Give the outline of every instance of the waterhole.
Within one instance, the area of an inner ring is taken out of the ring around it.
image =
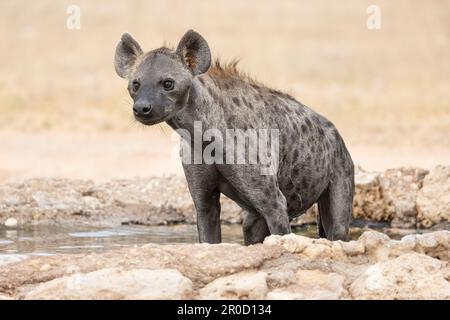
[[[8,229],[0,226],[0,254],[20,254],[47,255],[63,253],[76,253],[101,252],[115,248],[128,247],[150,243],[166,244],[185,243],[198,243],[197,229],[195,225],[147,226],[124,226],[113,228],[76,227],[49,225],[31,225],[27,226],[21,226],[15,229]],[[222,225],[222,242],[243,243],[242,229],[240,225]],[[307,225],[302,227],[292,228],[294,233],[310,237],[317,238],[317,229],[315,225]],[[351,239],[357,239],[363,231],[371,228],[351,228]],[[399,238],[405,234],[398,234],[392,231],[377,229],[386,233],[393,238]]]

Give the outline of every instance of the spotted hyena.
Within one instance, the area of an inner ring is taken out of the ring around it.
[[[196,208],[199,237],[201,242],[217,243],[221,241],[220,212],[219,195],[223,194],[233,200],[246,211],[243,226],[245,244],[259,243],[270,234],[286,234],[291,232],[289,220],[302,214],[317,201],[319,209],[318,227],[320,236],[331,240],[347,239],[352,211],[352,202],[354,190],[354,168],[352,160],[342,138],[333,124],[289,95],[269,88],[239,72],[234,64],[223,65],[218,62],[212,62],[209,46],[200,34],[190,30],[182,37],[175,50],[163,47],[144,53],[137,42],[128,33],[122,36],[115,53],[115,69],[119,76],[128,80],[128,90],[134,102],[133,108],[134,116],[142,124],[151,125],[165,121],[171,127],[195,135],[195,121],[202,124],[201,132],[212,128],[223,133],[230,128],[246,130],[253,129],[276,129],[279,133],[278,158],[272,174],[261,174],[261,164],[219,162],[197,164],[186,160],[183,165],[190,192]],[[191,140],[186,142],[193,154],[198,153]],[[203,141],[200,152],[206,147]]]

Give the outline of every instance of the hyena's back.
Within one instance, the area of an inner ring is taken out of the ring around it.
[[[291,218],[303,213],[316,202],[326,189],[332,179],[338,176],[348,176],[352,178],[346,180],[345,187],[349,189],[353,188],[353,162],[340,135],[333,124],[328,120],[302,104],[289,95],[266,87],[246,77],[239,74],[233,66],[228,71],[217,65],[206,75],[199,79],[208,87],[208,91],[223,109],[225,128],[252,129],[259,129],[263,128],[280,129],[279,169],[277,175],[279,186],[287,201],[288,213]]]

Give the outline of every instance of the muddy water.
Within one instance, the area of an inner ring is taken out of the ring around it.
[[[73,253],[100,252],[116,248],[153,243],[167,244],[174,243],[194,243],[198,242],[197,230],[195,225],[153,226],[125,226],[114,228],[71,227],[59,226],[40,226],[23,226],[16,229],[7,229],[0,226],[0,254],[22,254],[45,255],[61,253]],[[224,242],[243,243],[241,225],[222,225],[222,237]],[[293,229],[294,233],[311,237],[317,237],[316,226],[312,225]],[[365,229],[353,228],[351,234],[353,239],[357,238]],[[390,236],[397,239],[400,235],[391,232]]]

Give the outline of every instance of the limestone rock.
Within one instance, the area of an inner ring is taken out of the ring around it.
[[[350,293],[354,299],[450,299],[450,285],[449,281],[450,273],[448,262],[442,262],[436,259],[417,253],[409,253],[387,261],[377,263],[371,266],[353,282],[350,288]]]
[[[392,218],[391,227],[410,228],[415,228],[417,212],[416,207],[416,197],[419,190],[422,186],[423,179],[428,174],[427,170],[416,168],[387,169],[380,177],[380,182],[382,190],[386,213],[386,216]]]
[[[149,244],[141,247],[111,250],[101,254],[90,253],[77,255],[65,254],[46,256],[35,256],[19,263],[4,266],[0,266],[0,293],[14,294],[18,288],[28,285],[32,285],[67,276],[69,271],[75,270],[80,273],[85,274],[106,268],[119,268],[123,270],[144,269],[148,270],[169,269],[177,269],[185,276],[195,283],[196,287],[202,287],[217,278],[248,270],[258,270],[265,261],[278,258],[285,251],[279,246],[267,246],[260,244],[247,247],[235,244],[183,244],[165,245]]]
[[[341,275],[334,273],[326,273],[319,270],[298,270],[296,274],[297,281],[296,285],[281,289],[276,289],[272,291],[267,295],[267,299],[280,300],[299,300],[303,299],[320,300],[340,299],[346,296],[347,292],[344,286],[345,278]]]
[[[84,274],[75,274],[65,277],[56,279],[39,285],[30,292],[25,295],[25,299],[56,299],[60,300],[83,299],[144,299],[148,300],[163,299],[185,299],[190,298],[192,291],[192,282],[178,271],[169,269],[153,270],[138,269],[126,270],[122,270],[118,268],[107,268]]]
[[[418,193],[416,202],[418,214],[417,219],[420,227],[428,228],[436,224],[444,222],[450,222],[450,166],[437,166],[425,177],[422,187]]]
[[[27,255],[17,254],[0,254],[0,266],[4,266],[8,264],[18,262],[23,260],[27,258]]]
[[[355,191],[353,205],[353,217],[357,219],[366,219],[376,221],[388,221],[390,217],[385,211],[383,199],[380,184],[380,174],[375,172],[369,172],[365,171],[359,167],[355,167]]]
[[[8,218],[5,222],[5,227],[10,228],[16,228],[18,224],[18,223],[17,219],[13,218]]]
[[[32,179],[0,185],[0,223],[4,224],[7,219],[13,217],[22,225],[30,223],[36,224],[75,223],[95,225],[119,225],[124,224],[157,225],[180,223],[196,223],[195,208],[189,193],[186,181],[183,177],[171,176],[112,180],[104,183],[97,183],[87,180],[49,179]],[[397,169],[387,170],[384,174],[364,171],[358,166],[355,171],[355,189],[353,217],[365,221],[391,222],[394,227],[410,228],[416,224],[422,227],[429,227],[439,224],[450,224],[450,166],[438,166],[423,178],[427,171],[420,169]],[[243,210],[226,197],[221,197],[222,211],[221,220],[226,223],[242,223]],[[291,221],[294,226],[316,223],[317,207],[313,206],[304,214]]]
[[[448,282],[450,278],[450,231],[440,231],[422,234],[408,235],[399,240],[393,240],[379,232],[367,231],[357,240],[348,242],[309,238],[293,234],[267,237],[264,244],[245,246],[234,244],[182,244],[164,245],[150,244],[139,247],[117,249],[102,253],[62,254],[48,256],[0,257],[6,265],[0,266],[0,295],[17,299],[134,299],[184,298],[203,299],[338,299],[357,298],[374,299],[433,298],[447,298]]]
[[[408,248],[403,250],[405,253],[409,248],[409,251],[413,251],[424,254],[443,261],[450,261],[450,231],[444,230],[439,231],[421,234],[408,235],[404,237],[399,241],[393,241],[393,249],[396,249],[396,244],[401,244],[404,248]]]
[[[246,271],[239,273],[217,279],[210,283],[200,290],[199,295],[199,299],[253,299],[251,300],[260,299],[264,299],[268,290],[266,280],[267,275],[265,272],[257,271]]]
[[[347,256],[356,256],[364,254],[366,252],[365,250],[365,246],[363,242],[364,241],[359,241],[356,241],[342,242],[342,248],[344,252]]]
[[[391,239],[386,235],[382,233],[374,231],[367,231],[362,234],[358,240],[360,242],[364,245],[364,250],[368,258],[373,261],[379,261],[388,260],[390,253],[390,245]]]
[[[299,235],[291,234],[283,236],[271,235],[265,239],[264,244],[269,245],[279,245],[289,252],[295,254],[299,254],[310,259],[332,259],[340,261],[350,261],[363,263],[384,261],[407,253],[414,252],[423,253],[432,257],[445,261],[450,261],[450,231],[443,230],[422,234],[417,234],[404,236],[401,240],[392,240],[385,234],[375,231],[367,231],[362,234],[358,240],[346,242],[340,241],[329,241],[325,239],[313,239]]]
[[[264,240],[264,245],[279,245],[284,247],[288,251],[292,253],[301,253],[308,246],[313,242],[313,239],[301,236],[292,233],[287,235],[282,236],[276,235],[271,235]]]

